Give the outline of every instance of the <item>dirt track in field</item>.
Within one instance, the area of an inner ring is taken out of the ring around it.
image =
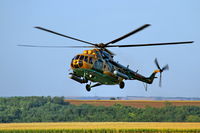
[[[176,106],[200,106],[200,101],[151,101],[135,100],[65,100],[66,102],[70,102],[70,104],[79,105],[84,104],[88,104],[98,106],[111,106],[115,104],[121,104],[126,106],[130,106],[138,108],[144,108],[148,106],[153,107],[160,108],[158,107],[163,107],[167,104],[170,104]]]

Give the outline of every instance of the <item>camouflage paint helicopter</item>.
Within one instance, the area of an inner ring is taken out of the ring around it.
[[[64,37],[84,43],[91,45],[92,46],[47,46],[25,45],[17,45],[19,46],[32,47],[36,47],[59,48],[92,48],[94,49],[82,51],[84,52],[83,53],[76,55],[72,60],[70,65],[73,72],[69,74],[69,78],[70,78],[82,84],[82,83],[86,83],[86,90],[90,92],[91,88],[96,87],[102,85],[114,85],[118,84],[121,89],[123,89],[125,85],[124,80],[138,80],[147,84],[152,84],[155,78],[157,73],[160,73],[159,87],[161,84],[162,72],[169,69],[168,65],[163,66],[162,69],[158,63],[157,59],[155,59],[155,63],[158,69],[154,71],[153,72],[149,77],[146,77],[140,74],[136,71],[130,70],[129,66],[125,66],[121,64],[120,64],[113,59],[114,55],[111,51],[106,48],[117,47],[121,48],[124,47],[133,47],[154,46],[169,45],[186,44],[193,43],[193,41],[177,42],[162,43],[144,44],[121,45],[112,45],[114,44],[150,26],[150,24],[146,24],[142,26],[118,38],[107,43],[101,43],[97,44],[75,38],[62,34],[55,32],[51,30],[40,27],[35,27],[35,28],[48,32]],[[96,84],[91,85],[91,82],[93,82]]]

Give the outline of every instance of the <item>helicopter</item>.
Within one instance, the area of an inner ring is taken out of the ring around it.
[[[169,68],[168,64],[161,68],[158,62],[157,58],[155,58],[155,63],[157,67],[149,77],[146,77],[138,73],[138,71],[134,71],[127,66],[125,66],[121,64],[114,60],[114,58],[115,54],[109,50],[108,49],[108,48],[117,47],[121,48],[128,47],[138,47],[155,46],[170,45],[189,44],[195,42],[193,41],[176,42],[160,43],[139,44],[123,45],[112,45],[150,26],[150,24],[144,24],[144,25],[118,38],[109,42],[105,43],[93,43],[72,37],[41,27],[35,27],[35,28],[54,34],[90,45],[91,46],[51,46],[29,45],[19,45],[17,46],[30,47],[35,47],[58,48],[94,48],[89,50],[84,50],[83,53],[77,54],[71,61],[70,68],[71,66],[72,71],[73,72],[69,73],[69,78],[72,79],[77,82],[82,84],[86,84],[85,88],[89,92],[93,88],[102,85],[119,85],[119,88],[123,89],[125,86],[125,80],[137,80],[147,84],[152,84],[155,78],[157,73],[160,73],[159,81],[159,85],[161,88],[162,74],[163,72],[169,69]],[[147,90],[147,87],[144,88]]]

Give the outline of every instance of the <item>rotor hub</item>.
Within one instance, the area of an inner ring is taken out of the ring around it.
[[[103,48],[105,47],[105,44],[104,43],[95,44],[98,46],[96,47]]]

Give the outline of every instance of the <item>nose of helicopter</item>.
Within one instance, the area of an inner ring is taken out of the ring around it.
[[[83,66],[83,61],[81,60],[72,60],[71,67],[74,68],[79,68]]]
[[[93,64],[93,58],[88,56],[89,55],[83,54],[81,54],[76,56],[72,59],[71,64],[71,68],[73,69],[80,68],[87,69],[91,69]]]

